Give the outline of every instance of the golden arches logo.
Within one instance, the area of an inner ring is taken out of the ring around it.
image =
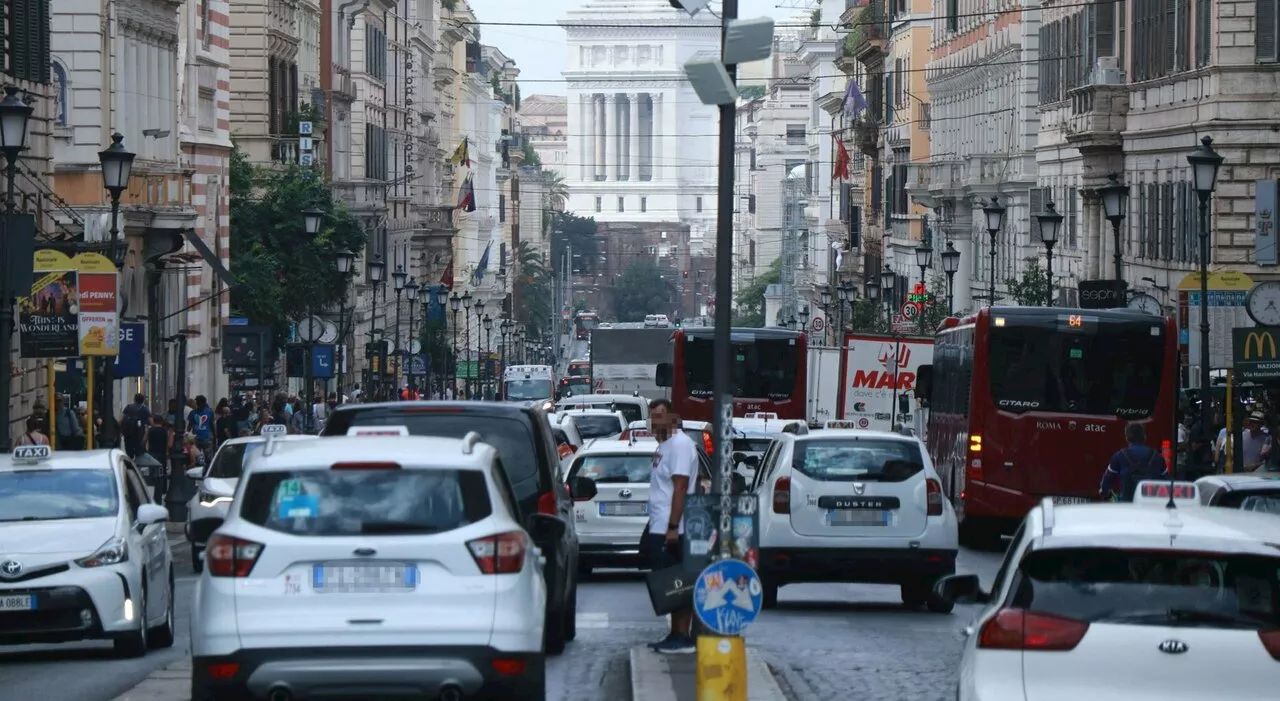
[[[1273,334],[1269,332],[1250,332],[1246,337],[1242,346],[1243,354],[1245,360],[1258,359],[1264,359],[1263,354],[1264,345],[1269,348],[1269,357],[1265,359],[1277,360],[1277,345]]]

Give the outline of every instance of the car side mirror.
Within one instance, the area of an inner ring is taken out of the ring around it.
[[[584,477],[576,477],[567,485],[571,496],[576,501],[588,501],[594,498],[598,493],[598,489],[596,483],[591,479]]]
[[[745,476],[736,473],[731,476],[731,493],[737,495],[744,494],[748,491],[748,487]]]
[[[670,363],[660,363],[656,365],[655,374],[655,385],[659,387],[671,387],[673,382],[673,365]]]
[[[956,603],[988,603],[992,595],[982,590],[978,576],[973,574],[958,574],[945,577],[936,582],[934,588],[935,595],[947,602]]]
[[[529,534],[536,543],[556,543],[563,539],[567,530],[567,525],[561,518],[544,514],[532,514],[529,519]]]
[[[187,470],[185,472],[186,477],[194,481],[200,481],[204,479],[203,475],[204,471],[204,467],[195,467]]]
[[[169,519],[169,512],[166,508],[157,504],[143,504],[138,507],[136,519],[139,524],[144,526],[166,521]]]

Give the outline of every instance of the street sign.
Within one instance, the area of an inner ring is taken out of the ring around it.
[[[694,610],[700,621],[716,634],[726,636],[740,635],[757,617],[762,607],[763,593],[761,582],[756,572],[744,562],[734,559],[716,561],[704,569],[695,583],[693,594]]]
[[[313,123],[309,121],[300,121],[298,126],[299,134],[302,135],[313,135]]]
[[[145,322],[122,322],[119,327],[119,353],[115,359],[114,374],[115,378],[134,377],[141,377],[145,375],[145,350],[147,333]]]
[[[230,326],[246,326],[249,324],[249,320],[244,317],[229,317],[227,324]]]
[[[1249,276],[1236,271],[1217,271],[1209,273],[1207,282],[1209,293],[1207,301],[1210,330],[1209,364],[1211,368],[1222,369],[1232,368],[1232,337],[1225,332],[1230,329],[1252,326],[1253,322],[1248,316],[1244,306],[1245,297],[1254,284]],[[1185,275],[1178,286],[1178,318],[1184,362],[1188,367],[1198,367],[1200,363],[1200,273],[1195,272]],[[1198,372],[1191,376],[1198,381]]]
[[[824,330],[825,326],[825,320],[821,317],[816,317],[811,321],[812,329],[816,332],[820,332]]]
[[[915,320],[919,314],[919,308],[915,303],[908,302],[904,303],[900,311],[901,315],[908,321]]]
[[[275,435],[282,435],[287,434],[287,427],[282,424],[270,424],[264,425],[260,428],[260,434],[264,436]]]
[[[1280,332],[1276,329],[1260,327],[1247,327],[1232,329],[1232,343],[1234,378],[1243,382],[1262,382],[1280,380],[1280,354],[1277,349],[1280,344]]]
[[[317,344],[312,346],[312,365],[311,369],[313,378],[322,380],[334,378],[335,372],[335,346],[327,344]]]

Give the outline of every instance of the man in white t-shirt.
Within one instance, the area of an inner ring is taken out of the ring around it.
[[[681,429],[681,422],[667,399],[655,399],[649,404],[649,419],[653,433],[660,443],[654,458],[649,490],[649,524],[644,546],[650,569],[656,571],[680,564],[683,550],[681,539],[684,530],[683,515],[687,494],[694,494],[697,483],[698,458],[696,445]],[[655,651],[666,654],[692,654],[696,648],[691,634],[692,609],[685,609],[671,613],[672,631],[666,638],[652,646]]]

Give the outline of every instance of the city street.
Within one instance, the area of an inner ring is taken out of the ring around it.
[[[950,697],[961,643],[959,633],[975,613],[971,607],[958,607],[952,616],[901,611],[896,588],[852,585],[793,585],[782,588],[778,610],[765,612],[748,633],[748,645],[762,652],[792,700],[821,701],[854,698],[911,698],[917,701],[941,701]],[[640,574],[616,571],[596,574],[582,584],[579,594],[578,637],[563,656],[550,661],[547,697],[554,701],[627,700],[630,693],[628,650],[663,636],[666,621],[653,617]],[[81,644],[0,650],[0,701],[112,701],[152,672],[178,661],[187,651],[188,614],[194,579],[185,560],[178,562],[178,641],[171,650],[154,652],[139,660],[114,660],[108,644]],[[979,573],[986,586],[999,566],[998,554],[961,551],[960,571]],[[185,701],[184,695],[175,695],[162,701]]]

